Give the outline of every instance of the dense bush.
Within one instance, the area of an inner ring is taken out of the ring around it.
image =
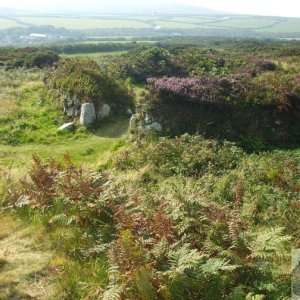
[[[208,171],[216,174],[221,173],[225,170],[236,167],[243,156],[243,151],[232,143],[226,142],[223,144],[213,140],[207,140],[200,136],[190,136],[186,134],[178,138],[171,139],[161,138],[155,143],[149,143],[137,148],[136,156],[128,155],[126,151],[121,153],[115,157],[114,164],[117,168],[122,170],[131,169],[139,169],[146,165],[148,166],[148,171],[152,173],[158,172],[166,176],[178,175],[191,176],[201,176]]]
[[[149,78],[147,81],[149,85],[149,90],[150,94],[149,97],[150,101],[157,101],[166,102],[174,100],[179,101],[202,102],[222,102],[227,100],[231,96],[231,92],[233,88],[234,81],[231,81],[226,78],[206,78],[204,77],[200,78],[196,77],[190,78],[165,77],[161,78]]]
[[[52,65],[59,60],[59,56],[53,52],[49,51],[43,51],[36,48],[30,47],[25,48],[0,48],[0,62],[7,68],[18,68],[23,67],[28,68],[32,68],[36,67],[41,68]]]
[[[205,50],[197,48],[183,48],[182,50],[174,52],[176,59],[184,69],[188,72],[189,76],[225,76],[233,72],[238,68],[243,66],[247,64],[246,59],[242,57],[237,56],[233,58],[226,53],[223,53],[219,51],[210,49],[211,50]]]
[[[59,56],[55,53],[48,51],[38,51],[30,54],[25,58],[24,65],[27,68],[31,68],[35,67],[42,68],[49,66],[51,66],[59,60]]]
[[[174,56],[169,53],[168,51],[158,47],[152,47],[154,48],[138,49],[131,52],[121,58],[118,63],[118,67],[120,71],[121,76],[126,77],[132,77],[135,81],[140,82],[145,82],[147,78],[155,76],[159,77],[169,75],[169,76],[180,75],[185,74],[185,73],[175,60]]]
[[[87,58],[82,59],[78,58],[73,58],[71,59],[66,59],[57,64],[57,66],[48,72],[45,77],[46,84],[51,91],[60,95],[65,94],[80,99],[81,103],[89,102],[96,103],[103,102],[111,105],[120,106],[131,104],[132,98],[130,88],[123,83],[118,82],[99,67],[95,61]]]
[[[254,104],[255,105],[275,105],[281,108],[290,106],[288,95],[297,95],[299,92],[299,87],[295,77],[283,74],[272,73],[254,79],[249,76],[237,76],[225,78],[196,77],[190,78],[167,77],[159,78],[149,78],[147,81],[149,85],[149,101],[156,101],[167,102],[172,100],[175,101],[206,102],[224,102],[229,104],[240,105]]]
[[[297,77],[286,73],[271,72],[254,78],[250,76],[238,76],[226,78],[213,78],[209,77],[195,78],[178,78],[174,77],[152,78],[148,80],[148,93],[145,99],[144,106],[147,113],[155,120],[161,123],[166,134],[174,136],[186,133],[199,133],[208,138],[216,138],[234,141],[248,151],[258,151],[278,147],[289,147],[299,145],[300,141],[298,120],[300,107],[299,85]]]

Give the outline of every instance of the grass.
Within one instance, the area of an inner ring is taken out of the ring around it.
[[[88,164],[93,163],[100,159],[101,155],[111,149],[115,143],[121,140],[123,135],[127,132],[129,117],[125,116],[113,117],[109,120],[97,125],[97,128],[89,131],[84,128],[80,128],[73,132],[60,133],[57,128],[66,121],[62,116],[62,110],[55,101],[47,96],[42,82],[39,81],[39,74],[28,73],[27,76],[18,74],[26,71],[9,71],[11,72],[1,74],[0,79],[2,86],[2,94],[0,100],[0,172],[4,169],[16,175],[17,173],[22,174],[22,170],[26,170],[30,164],[32,155],[36,154],[44,158],[51,156],[63,159],[64,154],[68,151],[75,163],[79,163],[83,162]],[[15,77],[15,81],[6,79],[10,77]]]
[[[37,81],[35,82],[26,82],[21,85],[17,94],[16,97],[11,97],[10,105],[7,99],[3,97],[4,101],[2,104],[2,113],[0,116],[0,138],[1,142],[12,145],[28,143],[40,143],[47,144],[68,139],[75,139],[85,135],[85,133],[61,133],[56,129],[66,121],[61,117],[62,113],[57,102],[47,96],[44,86],[42,82]]]
[[[18,221],[7,215],[0,215],[0,300],[13,299],[30,299],[34,298],[43,299],[49,299],[53,290],[51,276],[48,266],[49,261],[52,255],[48,245],[45,244],[45,240],[41,238],[44,233],[36,227],[28,227],[23,225]]]
[[[144,39],[138,40],[136,40],[136,41],[131,38],[127,38],[126,40],[112,40],[107,37],[104,37],[90,36],[86,38],[92,39],[90,40],[92,41],[87,41],[76,43],[79,44],[91,44],[108,43],[117,43],[126,44],[133,41],[139,44],[152,44],[157,42],[158,41],[142,40]],[[97,38],[103,38],[103,40],[97,40]],[[95,40],[91,40],[93,39],[95,39]],[[110,53],[112,52],[107,52]]]

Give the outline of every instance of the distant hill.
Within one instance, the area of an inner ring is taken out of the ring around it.
[[[170,14],[188,14],[209,15],[222,14],[222,12],[206,8],[188,4],[183,4],[175,3],[171,5],[163,4],[144,4],[143,3],[136,5],[132,6],[128,5],[110,5],[108,4],[98,8],[97,11],[104,13],[147,13]]]
[[[142,1],[140,4],[130,5],[130,1],[125,4],[117,5],[113,3],[99,4],[92,7],[85,7],[79,6],[75,4],[71,7],[63,4],[58,8],[48,7],[43,9],[35,8],[30,8],[29,13],[57,13],[61,12],[65,14],[72,13],[92,13],[115,14],[147,14],[151,13],[164,14],[184,14],[205,15],[209,15],[222,14],[222,12],[206,8],[188,4],[173,3],[172,5],[168,4],[159,4],[155,3],[151,4],[144,4]],[[15,9],[6,7],[2,7],[0,10],[0,15],[13,15],[19,11]],[[21,11],[25,12],[24,10]]]
[[[5,7],[0,7],[0,15],[12,15],[18,12],[16,9]]]

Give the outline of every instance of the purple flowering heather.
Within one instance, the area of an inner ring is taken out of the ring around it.
[[[212,78],[204,77],[200,78],[196,77],[192,78],[163,77],[158,79],[156,78],[149,78],[147,81],[150,87],[150,93],[153,95],[158,93],[158,96],[163,98],[168,96],[176,99],[181,100],[196,102],[216,102],[225,101],[230,94],[232,87],[232,83],[234,82],[225,78]]]

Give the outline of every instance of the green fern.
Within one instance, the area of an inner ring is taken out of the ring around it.
[[[176,277],[184,275],[186,270],[190,269],[189,270],[197,268],[202,259],[206,256],[198,252],[198,250],[194,249],[190,249],[190,245],[186,244],[184,244],[180,249],[174,250],[169,253],[169,261],[170,267],[169,271],[165,272],[167,273],[170,279],[175,279]]]
[[[235,270],[241,266],[237,265],[233,265],[229,263],[231,262],[225,259],[215,258],[210,258],[200,267],[201,271],[204,275],[210,275],[217,274],[221,271],[231,272]]]
[[[108,270],[108,274],[109,282],[108,289],[104,292],[103,296],[103,300],[120,300],[124,288],[122,284],[121,283],[120,277],[121,275],[119,267],[116,265],[112,265]]]
[[[252,293],[248,293],[246,296],[245,300],[261,300],[265,299],[265,295],[259,294],[255,294],[251,292]]]
[[[76,217],[74,216],[67,216],[67,215],[63,213],[61,214],[56,215],[49,220],[49,223],[56,224],[54,223],[59,224],[63,226],[69,226],[74,223],[75,223],[76,219]]]
[[[252,240],[249,245],[249,249],[251,252],[250,257],[255,259],[276,261],[274,260],[284,260],[289,256],[289,252],[287,250],[287,245],[291,238],[290,236],[283,234],[284,228],[278,227],[274,228],[268,229],[264,231],[252,234]]]
[[[109,289],[104,292],[103,296],[103,300],[119,300],[121,299],[121,295],[123,290],[121,286],[117,285],[111,285]]]

